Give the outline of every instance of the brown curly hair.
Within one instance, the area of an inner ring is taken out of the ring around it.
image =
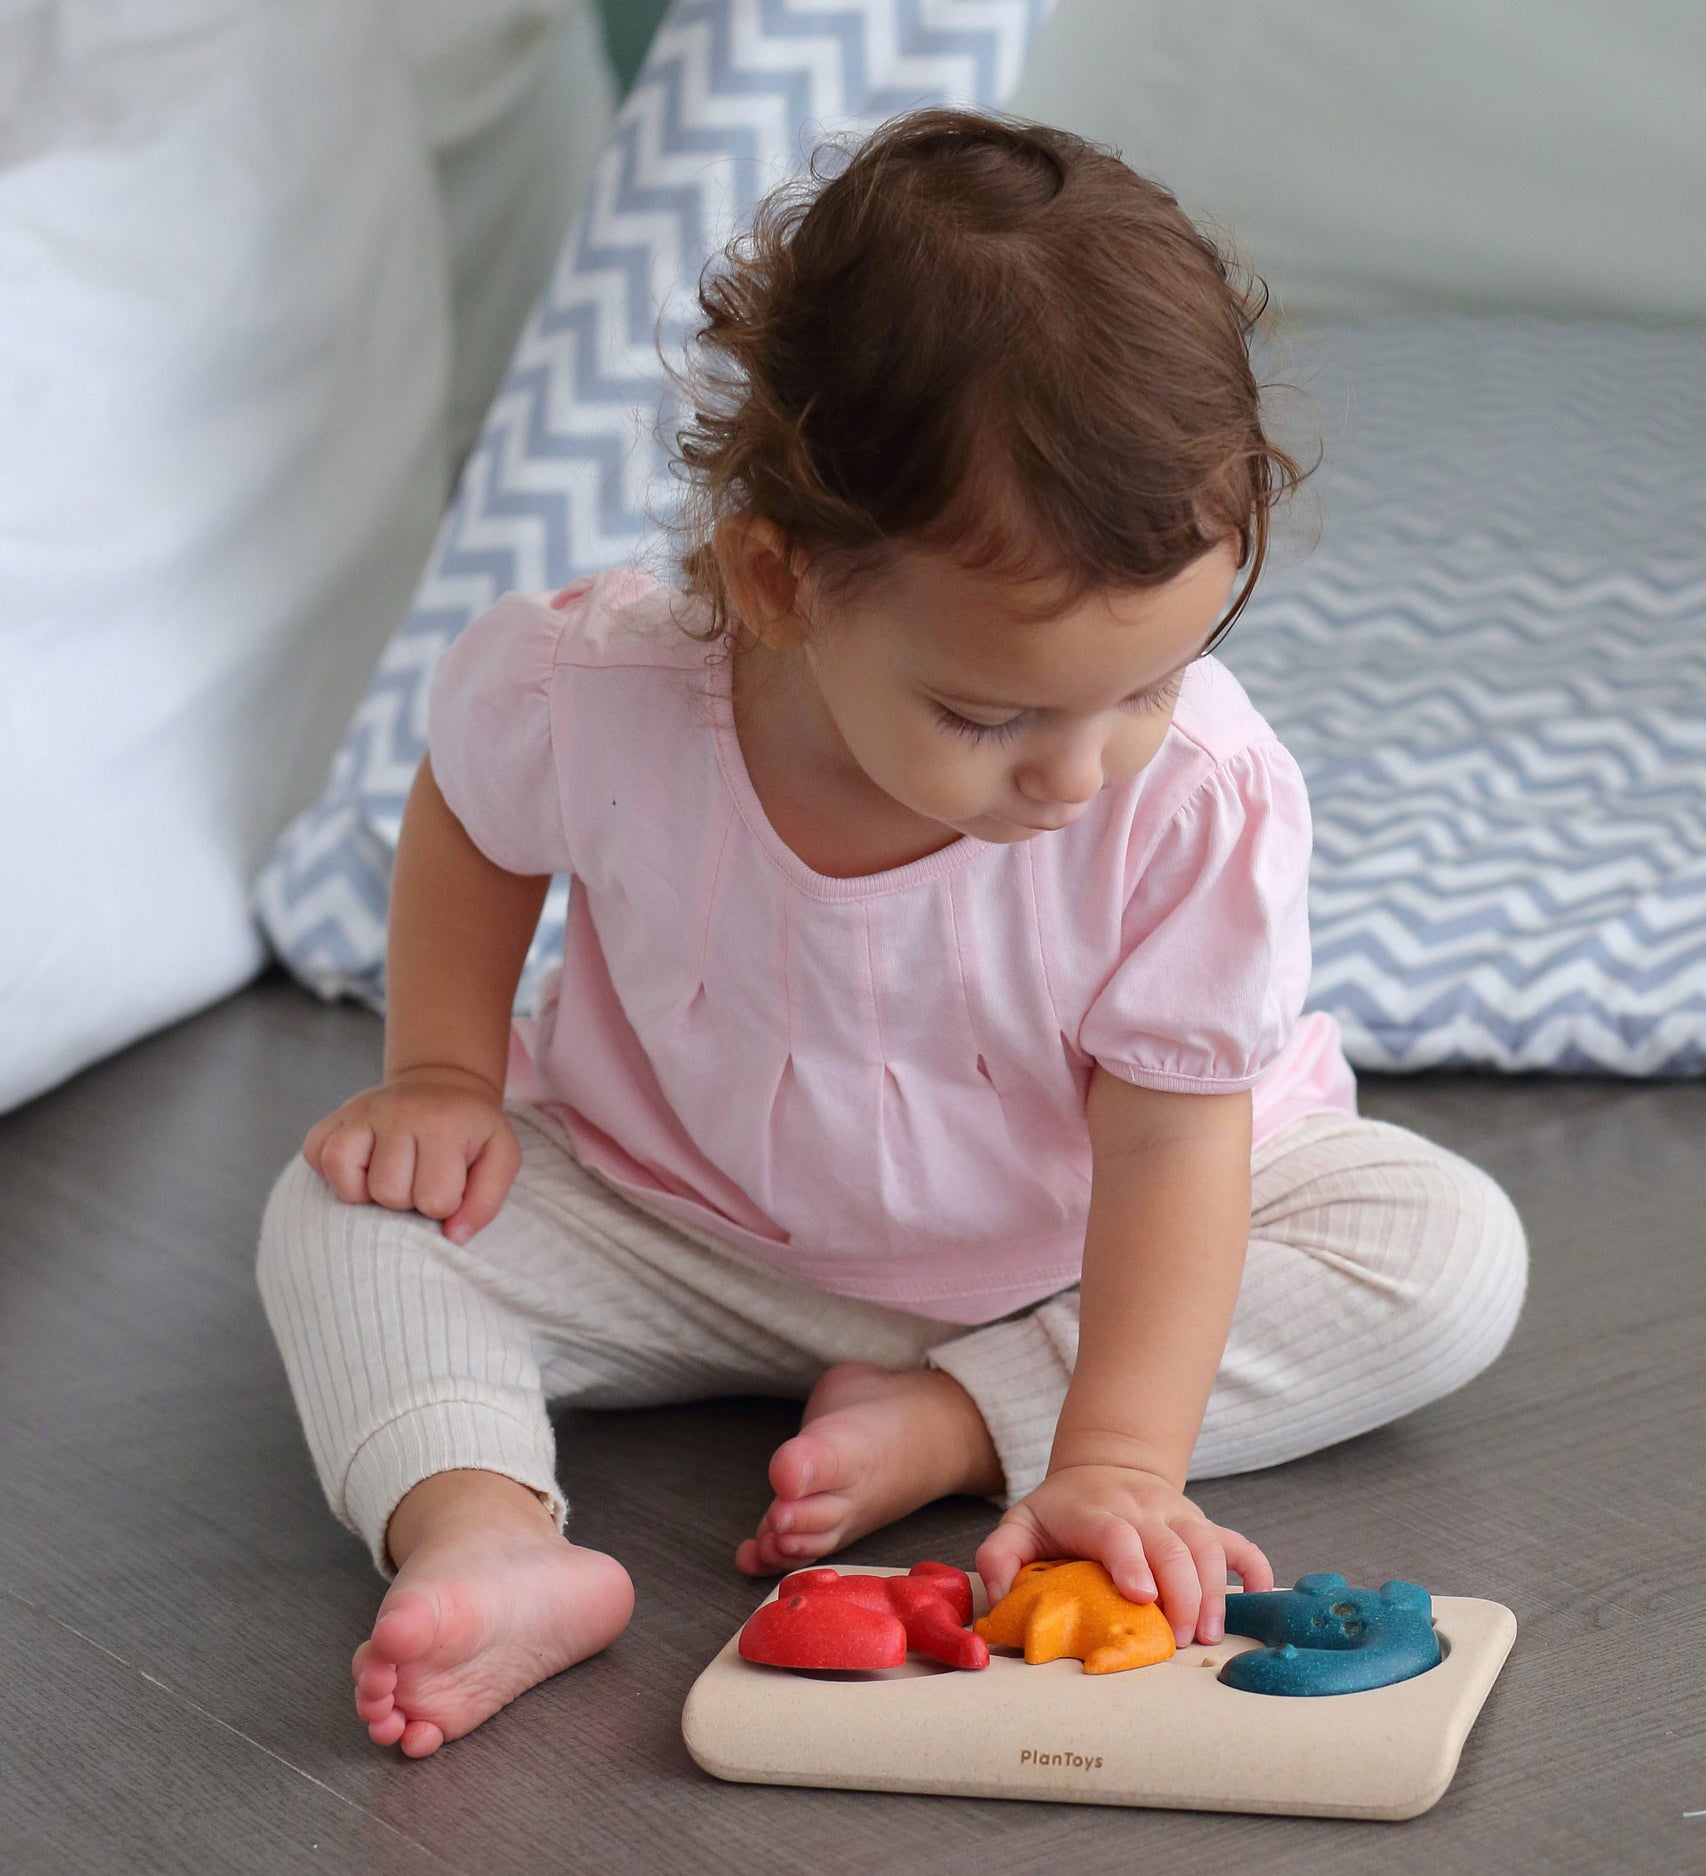
[[[689,416],[674,433],[681,573],[711,614],[700,640],[734,646],[736,621],[710,544],[719,521],[736,513],[768,519],[836,585],[878,570],[897,543],[949,550],[966,566],[1063,581],[1071,600],[1099,587],[1143,588],[1166,582],[1219,541],[1236,537],[1247,578],[1209,644],[1218,643],[1245,605],[1267,554],[1270,507],[1312,472],[1265,436],[1248,343],[1269,302],[1266,285],[1191,223],[1170,191],[1133,171],[1112,151],[1067,132],[996,114],[933,107],[892,118],[860,145],[820,144],[805,175],[775,190],[700,277],[696,342],[676,383]]]

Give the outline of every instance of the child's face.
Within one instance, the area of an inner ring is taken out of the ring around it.
[[[807,639],[804,659],[814,681],[803,686],[824,754],[837,766],[854,765],[886,794],[921,816],[988,842],[1019,842],[1077,819],[1101,789],[1130,779],[1153,758],[1169,726],[1181,674],[1212,634],[1228,606],[1238,563],[1231,543],[1212,549],[1163,587],[1101,591],[1040,622],[1011,610],[1012,589],[993,575],[969,571],[944,554],[909,552],[878,585],[835,602],[830,628]]]

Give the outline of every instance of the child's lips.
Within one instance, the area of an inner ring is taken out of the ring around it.
[[[1079,818],[1079,814],[1075,813],[1062,819],[1049,822],[1038,822],[1019,820],[1012,817],[998,817],[1008,820],[1010,824],[1032,831],[1058,831]]]

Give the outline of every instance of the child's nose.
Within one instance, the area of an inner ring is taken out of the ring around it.
[[[1093,798],[1105,783],[1100,740],[1076,739],[1026,763],[1015,779],[1021,792],[1041,806],[1058,810],[1077,807]]]

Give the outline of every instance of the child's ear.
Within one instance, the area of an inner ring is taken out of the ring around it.
[[[740,515],[723,518],[713,533],[712,549],[734,611],[753,634],[772,649],[787,649],[803,641],[799,586],[806,570],[806,556],[792,546],[777,524],[759,517]]]

